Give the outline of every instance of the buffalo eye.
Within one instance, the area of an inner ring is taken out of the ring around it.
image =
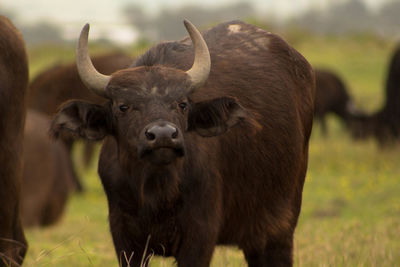
[[[129,108],[129,106],[127,105],[120,105],[119,108],[121,112],[126,112]]]
[[[187,104],[188,103],[182,102],[177,105],[184,111],[186,110]]]

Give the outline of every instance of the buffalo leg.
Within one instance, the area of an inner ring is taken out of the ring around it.
[[[288,238],[280,240],[279,239],[269,240],[264,250],[265,251],[244,251],[245,257],[249,267],[288,267],[293,265],[292,255],[293,245],[293,241]]]
[[[328,133],[326,118],[324,116],[320,118],[320,123],[322,136],[327,137]]]
[[[265,256],[267,265],[265,266],[278,266],[276,267],[285,266],[292,266],[293,264],[293,255],[292,257],[293,249],[293,241],[291,240],[280,240],[278,241],[268,242],[265,252]]]
[[[188,240],[183,242],[182,247],[185,247],[180,252],[177,258],[178,267],[192,266],[193,267],[206,267],[210,264],[215,245],[215,242],[206,241],[200,242],[196,240]]]
[[[148,236],[146,241],[146,238],[142,236],[138,237],[138,236],[134,234],[129,232],[129,228],[126,224],[127,218],[120,215],[125,213],[117,207],[115,210],[110,211],[109,219],[110,221],[110,228],[115,250],[117,255],[120,267],[145,267],[149,265],[150,257],[153,250],[147,246],[150,241],[151,236]]]
[[[151,253],[142,249],[137,249],[132,250],[130,247],[130,250],[119,250],[118,257],[119,263],[121,267],[147,267],[151,265],[149,263],[151,258]]]
[[[247,261],[249,267],[255,267],[262,266],[266,266],[266,265],[263,252],[257,252],[253,251],[249,252],[250,251],[244,251],[246,261]]]
[[[73,180],[75,184],[76,188],[78,192],[83,192],[84,190],[83,186],[79,179],[74,166],[72,158],[72,149],[74,141],[70,139],[65,139],[67,140],[63,140],[68,152],[68,168],[70,168]]]
[[[88,141],[84,143],[83,152],[83,162],[85,167],[87,168],[91,162],[92,158],[93,158],[94,150],[96,146],[96,143],[94,142],[88,142]]]
[[[121,236],[125,234],[118,235],[119,237],[115,236],[115,231],[113,236],[115,248],[117,253],[119,264],[122,267],[145,267],[149,266],[149,263],[151,258],[151,254],[152,250],[148,248],[145,240],[140,244],[133,244],[132,240],[128,240]]]
[[[193,221],[186,225],[189,227],[183,231],[182,240],[176,259],[179,267],[184,267],[188,266],[195,267],[206,267],[210,265],[211,260],[214,249],[216,245],[217,235],[216,230],[214,232],[213,221],[207,223],[207,219],[206,221],[194,223]]]

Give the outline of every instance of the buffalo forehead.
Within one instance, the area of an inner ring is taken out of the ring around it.
[[[155,71],[151,72],[146,72],[124,71],[126,72],[121,72],[112,77],[111,81],[107,89],[112,98],[150,97],[155,96],[159,97],[160,96],[173,97],[177,98],[182,97],[186,90],[184,89],[190,86],[185,76],[180,73],[162,72],[156,73]]]
[[[185,91],[178,87],[169,87],[171,86],[164,87],[152,86],[150,87],[143,84],[141,86],[130,88],[132,87],[112,88],[110,89],[112,98],[119,103],[133,102],[146,103],[152,99],[156,99],[163,102],[169,102],[176,101],[185,96]]]

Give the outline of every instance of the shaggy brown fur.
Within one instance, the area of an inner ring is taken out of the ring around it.
[[[114,73],[106,89],[110,101],[102,106],[80,101],[67,102],[53,120],[52,131],[54,135],[75,135],[91,139],[104,139],[99,163],[99,173],[108,199],[110,227],[117,255],[122,266],[139,266],[148,240],[146,256],[150,253],[175,257],[179,266],[208,266],[216,244],[236,245],[243,250],[249,266],[292,266],[293,236],[300,211],[303,185],[307,168],[308,142],[312,127],[315,86],[312,68],[302,56],[279,37],[256,27],[239,21],[234,21],[215,26],[203,34],[211,55],[211,72],[206,83],[189,96],[184,93],[190,85],[189,77],[184,71],[190,68],[193,61],[193,49],[190,39],[160,44],[151,49],[135,62],[131,68]],[[156,137],[168,134],[172,133],[172,139]]]
[[[28,71],[27,58],[24,41],[20,33],[6,17],[0,15],[0,266],[19,266],[22,262],[26,252],[27,246],[19,214],[22,161],[22,148],[25,114],[25,97],[28,81]]]

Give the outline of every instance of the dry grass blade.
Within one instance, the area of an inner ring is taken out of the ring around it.
[[[59,243],[53,248],[49,250],[42,250],[39,255],[34,261],[31,265],[32,266],[34,266],[36,264],[45,257],[46,257],[52,253],[57,249],[68,242],[74,239],[81,234],[84,230],[85,229],[83,229],[78,232],[72,235]]]
[[[86,256],[90,264],[90,266],[94,266],[93,263],[90,258],[88,254],[81,244],[80,239],[78,243],[79,243],[80,250],[81,249]]]
[[[145,247],[142,257],[141,263],[140,266],[146,266],[144,265],[145,261],[147,264],[147,260],[150,260],[151,258],[153,256],[150,256],[150,258],[146,257],[147,252],[149,243],[150,241],[151,235],[148,235],[148,236]]]

